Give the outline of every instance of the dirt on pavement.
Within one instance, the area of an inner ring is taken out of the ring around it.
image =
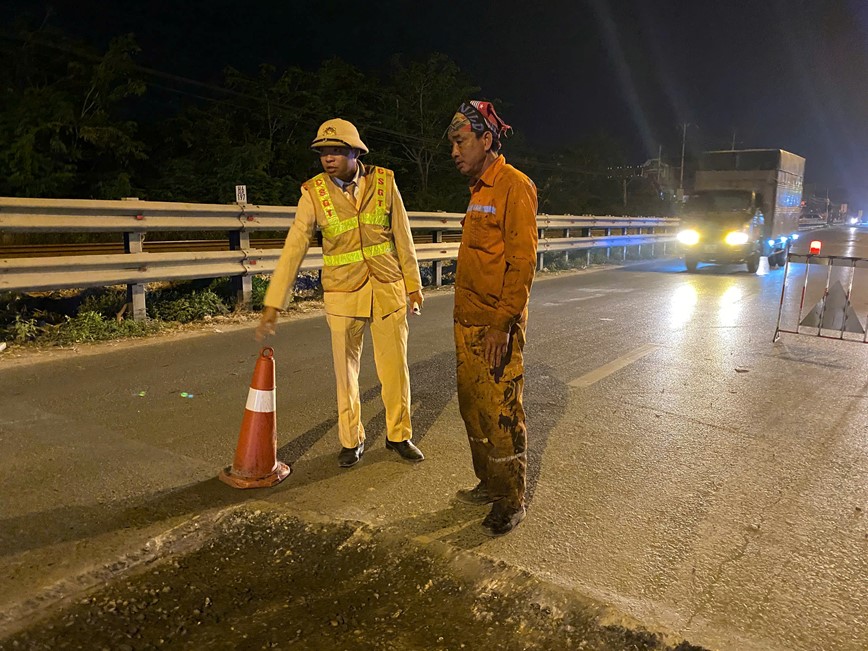
[[[214,530],[190,551],[167,555],[90,592],[72,596],[0,643],[0,648],[37,650],[60,649],[209,649],[412,650],[485,650],[574,649],[608,651],[703,651],[699,647],[614,622],[607,608],[563,588],[548,584],[520,570],[440,543],[422,544],[359,523],[303,520],[264,503],[228,508],[215,519]]]

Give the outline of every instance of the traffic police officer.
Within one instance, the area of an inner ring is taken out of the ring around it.
[[[387,430],[386,447],[410,462],[424,460],[422,452],[411,442],[410,385],[407,358],[407,299],[420,308],[423,302],[422,285],[408,217],[391,169],[365,165],[358,159],[369,151],[353,124],[343,119],[330,119],[320,126],[310,148],[318,153],[324,172],[303,183],[295,218],[265,296],[264,307],[256,335],[260,341],[274,332],[278,311],[287,307],[297,275],[316,228],[322,232],[323,262],[322,280],[326,317],[330,328],[337,389],[339,439],[343,448],[338,456],[340,467],[354,466],[364,453],[365,431],[361,421],[358,379],[364,330],[370,325],[376,368],[382,387],[381,395],[385,406]]]

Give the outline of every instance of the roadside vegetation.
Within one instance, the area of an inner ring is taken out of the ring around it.
[[[15,346],[68,346],[77,344],[148,336],[190,324],[240,322],[254,318],[262,306],[268,280],[254,276],[251,309],[239,309],[234,307],[230,278],[149,285],[147,296],[147,321],[136,321],[127,317],[126,289],[119,286],[92,289],[20,294],[0,294],[0,342]],[[322,297],[316,274],[301,276],[297,288],[296,306]]]

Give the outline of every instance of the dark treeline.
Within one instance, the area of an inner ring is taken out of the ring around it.
[[[250,201],[260,204],[295,205],[300,183],[319,171],[318,161],[308,146],[318,125],[327,118],[341,116],[357,124],[371,151],[365,160],[395,169],[408,209],[463,211],[467,197],[466,185],[450,161],[444,132],[458,103],[469,97],[482,97],[479,86],[444,55],[433,54],[424,60],[394,59],[388,71],[364,72],[339,59],[327,60],[316,70],[278,69],[264,64],[253,75],[227,67],[220,83],[204,83],[137,65],[138,46],[131,35],[116,37],[105,51],[97,51],[58,32],[44,29],[0,34],[2,105],[0,109],[0,196],[115,199],[134,196],[145,200],[232,203],[235,184],[247,184]],[[600,134],[553,151],[536,148],[523,139],[518,124],[517,133],[503,148],[508,160],[530,175],[539,187],[541,212],[552,214],[666,214],[669,208],[649,178],[631,177],[627,205],[624,200],[626,183],[612,171],[627,163],[617,141]],[[492,98],[507,119],[510,107]]]

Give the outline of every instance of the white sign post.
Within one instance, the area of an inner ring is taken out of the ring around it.
[[[242,205],[246,205],[247,201],[247,194],[246,185],[235,185],[236,203]]]

